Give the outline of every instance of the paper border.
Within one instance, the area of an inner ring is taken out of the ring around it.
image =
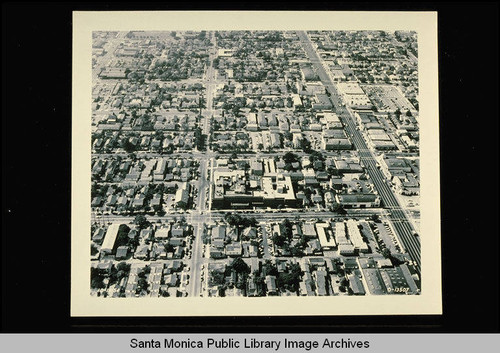
[[[72,172],[71,273],[71,316],[265,316],[288,315],[397,315],[442,314],[441,277],[439,155],[437,12],[380,12],[228,11],[200,11],[82,12],[73,12]],[[105,31],[154,30],[394,30],[413,30],[418,32],[419,64],[420,142],[420,173],[421,191],[420,202],[421,212],[420,227],[422,270],[422,295],[397,296],[389,295],[376,296],[240,298],[95,298],[90,296],[90,259],[89,250],[90,240],[91,130],[91,32],[99,30]]]

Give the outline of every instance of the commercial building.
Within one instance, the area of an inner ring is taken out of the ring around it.
[[[351,194],[335,194],[336,202],[347,208],[363,208],[380,207],[380,197],[375,194],[366,194],[355,193]]]
[[[113,250],[118,233],[120,225],[122,224],[118,223],[114,223],[109,226],[109,227],[104,238],[101,248],[101,253],[107,254],[111,254]]]
[[[343,82],[337,83],[337,89],[340,94],[347,105],[354,108],[368,108],[372,106],[370,99],[366,95],[362,88],[361,88],[357,82]]]
[[[292,182],[291,177],[280,173],[276,173],[275,165],[265,159],[263,176],[257,179],[253,179],[249,180],[244,171],[236,170],[227,170],[219,169],[214,172],[214,178],[215,182],[212,203],[212,208],[229,208],[272,207],[283,206],[294,207],[298,204]],[[255,165],[256,169],[253,172],[257,178],[260,173],[259,168]]]
[[[333,236],[333,234],[329,228],[329,224],[327,223],[316,223],[316,228],[318,236],[319,241],[323,249],[331,249],[336,248],[337,245]]]
[[[356,250],[360,252],[365,253],[369,251],[369,247],[363,239],[358,227],[358,222],[352,219],[348,219],[350,220],[347,220],[347,227],[349,235],[349,237]]]

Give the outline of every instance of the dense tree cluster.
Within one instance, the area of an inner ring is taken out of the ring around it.
[[[229,225],[238,227],[239,228],[244,228],[252,226],[256,227],[258,224],[257,220],[253,217],[251,218],[247,218],[242,216],[238,214],[227,213],[224,217],[225,220]]]
[[[129,241],[129,237],[128,236],[130,229],[127,225],[123,224],[122,223],[119,227],[118,232],[113,249],[113,252],[116,252],[116,249],[121,246],[125,246],[128,245]]]
[[[199,151],[204,151],[206,148],[206,135],[203,134],[201,128],[199,127],[197,127],[194,132],[195,144],[195,145]]]

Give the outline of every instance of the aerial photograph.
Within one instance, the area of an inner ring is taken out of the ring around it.
[[[417,31],[241,31],[92,31],[91,217],[89,260],[91,297],[109,298],[232,297],[421,295],[419,96]]]

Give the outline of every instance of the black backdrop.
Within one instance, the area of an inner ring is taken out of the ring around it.
[[[31,333],[102,332],[433,332],[498,332],[498,18],[498,3],[431,4],[427,3],[366,3],[334,4],[330,2],[302,5],[266,6],[244,3],[226,8],[211,3],[211,9],[244,10],[381,10],[438,11],[439,23],[440,112],[443,287],[444,316],[273,317],[176,318],[73,318],[69,317],[70,295],[71,69],[72,28],[71,18],[73,10],[149,10],[210,9],[206,7],[185,8],[147,3],[136,4],[28,3],[3,4],[2,11],[2,332]]]

